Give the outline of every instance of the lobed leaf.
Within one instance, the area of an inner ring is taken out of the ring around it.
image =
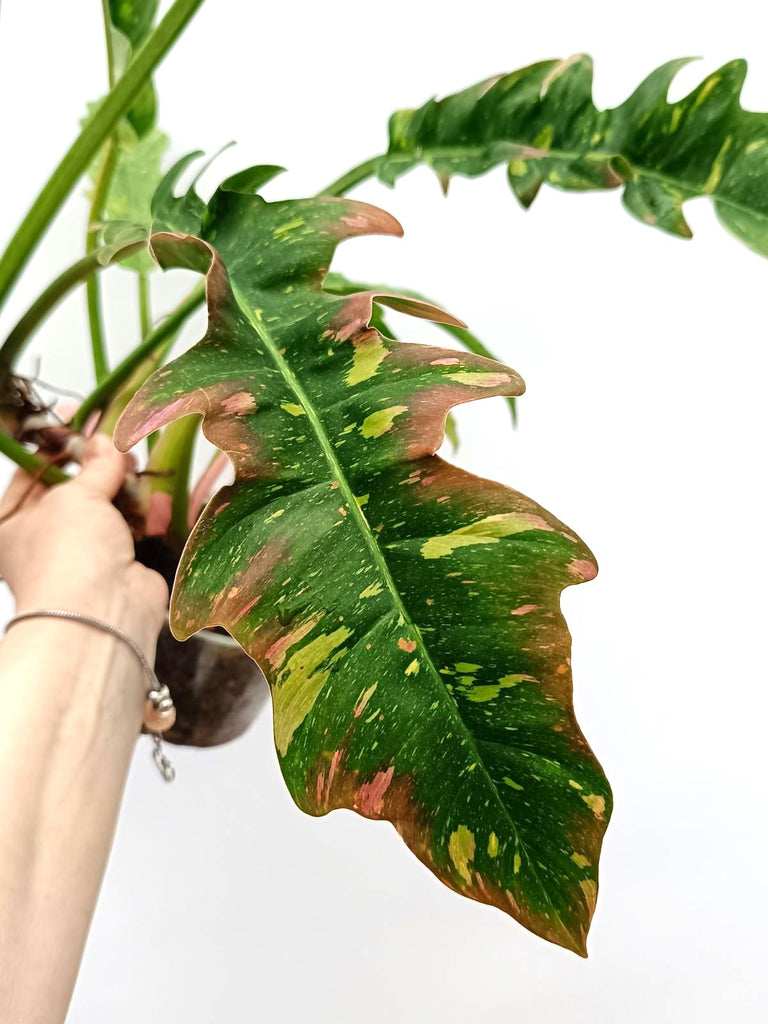
[[[592,60],[579,53],[565,60],[544,61],[486,81],[441,100],[431,100],[418,109],[397,111],[390,120],[388,152],[375,163],[380,179],[390,184],[419,163],[433,167],[445,188],[452,174],[475,176],[506,163],[511,187],[524,207],[531,205],[542,183],[566,190],[623,188],[623,204],[639,220],[681,237],[692,235],[682,210],[687,199],[711,195],[718,218],[729,231],[755,251],[768,256],[768,114],[743,110],[739,100],[748,65],[742,60],[731,61],[705,78],[690,94],[674,103],[667,102],[668,90],[676,74],[691,58],[671,60],[651,73],[622,105],[598,111],[592,99]]]
[[[192,193],[175,197],[176,166],[156,197],[153,250],[161,266],[184,266],[205,273],[210,323],[201,342],[154,374],[135,396],[116,427],[115,441],[124,451],[161,426],[194,413],[203,416],[203,432],[234,464],[235,482],[219,490],[203,512],[182,556],[172,597],[171,626],[179,640],[214,624],[225,627],[264,670],[273,694],[275,743],[284,777],[298,807],[317,816],[341,806],[393,823],[415,854],[448,886],[471,898],[499,907],[537,934],[583,955],[597,890],[597,861],[612,803],[608,784],[577,724],[572,705],[570,638],[558,604],[561,589],[596,575],[592,554],[572,532],[528,497],[450,465],[436,456],[450,407],[490,395],[518,396],[525,386],[514,371],[480,355],[394,341],[370,326],[375,302],[440,322],[461,323],[423,300],[366,291],[340,296],[322,288],[335,247],[344,238],[372,233],[401,234],[400,226],[389,214],[361,202],[324,198],[269,203],[234,187],[254,188],[276,169],[256,169],[219,189],[207,206]]]

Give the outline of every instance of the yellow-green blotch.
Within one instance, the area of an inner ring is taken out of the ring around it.
[[[285,755],[294,733],[309,713],[330,674],[332,664],[345,653],[345,649],[337,650],[352,633],[347,627],[341,627],[330,634],[322,634],[294,653],[280,673],[273,692],[275,744],[281,755]],[[337,652],[326,669],[317,671],[335,650]]]
[[[468,526],[460,528],[448,534],[434,537],[425,542],[421,549],[422,556],[426,559],[440,558],[452,554],[457,548],[480,544],[497,544],[500,538],[542,527],[514,513],[501,513],[484,518]]]
[[[461,876],[467,883],[471,882],[471,873],[468,865],[474,860],[475,852],[475,836],[465,825],[460,825],[450,836],[448,848],[449,854],[456,869]]]
[[[508,688],[516,686],[520,681],[537,681],[534,677],[522,674],[515,674],[502,677],[498,682],[490,684],[484,684],[472,686],[465,691],[465,696],[471,701],[477,703],[486,702],[496,698],[502,690]]]
[[[722,144],[714,161],[712,167],[710,174],[702,189],[703,193],[712,193],[715,189],[721,180],[724,168],[724,159],[727,152],[730,147],[732,140],[731,136],[727,136]]]
[[[370,379],[375,375],[382,360],[387,356],[388,352],[381,340],[376,342],[360,345],[354,349],[352,366],[345,376],[345,381],[348,386],[352,386]]]
[[[385,409],[376,411],[368,416],[363,422],[359,429],[363,437],[368,438],[373,438],[381,436],[386,433],[392,428],[395,417],[408,410],[406,406],[395,406]]]

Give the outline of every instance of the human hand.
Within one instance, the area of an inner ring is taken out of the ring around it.
[[[103,618],[134,637],[144,647],[153,647],[168,608],[168,589],[161,575],[135,561],[132,537],[126,522],[111,502],[121,485],[131,464],[130,457],[119,454],[107,437],[98,433],[87,441],[83,450],[81,471],[71,482],[50,487],[35,482],[23,469],[16,472],[0,504],[0,572],[14,593],[18,612],[42,607],[61,608]]]

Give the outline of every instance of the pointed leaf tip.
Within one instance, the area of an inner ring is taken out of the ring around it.
[[[337,239],[341,240],[358,236],[373,234],[388,235],[402,237],[404,233],[402,226],[396,218],[379,207],[361,201],[332,197],[321,197],[316,201],[331,204],[343,204],[346,211],[332,220],[329,227]]]

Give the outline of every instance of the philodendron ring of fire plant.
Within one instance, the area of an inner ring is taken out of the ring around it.
[[[592,100],[591,61],[585,55],[540,62],[391,117],[387,152],[362,162],[313,198],[266,201],[259,195],[280,169],[266,164],[229,177],[207,202],[178,184],[193,156],[160,173],[168,139],[156,125],[157,99],[150,77],[203,0],[176,0],[156,26],[157,0],[104,0],[110,86],[10,242],[0,262],[0,304],[7,297],[52,218],[86,172],[92,180],[84,254],[43,290],[0,345],[0,451],[52,486],[66,479],[70,435],[105,430],[124,451],[148,437],[147,462],[116,499],[135,535],[138,557],[174,578],[170,624],[179,640],[211,627],[227,630],[261,668],[272,690],[276,755],[298,807],[316,816],[342,806],[393,823],[415,855],[453,890],[503,910],[539,935],[583,955],[596,897],[599,852],[611,810],[610,788],[573,715],[569,634],[558,605],[562,588],[594,577],[596,560],[576,534],[527,497],[451,465],[437,455],[447,430],[455,441],[452,407],[480,398],[503,397],[514,408],[524,384],[461,322],[412,289],[359,283],[329,270],[337,244],[356,235],[402,233],[392,216],[345,194],[373,176],[390,185],[420,163],[433,168],[445,192],[453,175],[479,176],[501,165],[520,204],[529,208],[542,184],[573,191],[621,189],[626,208],[642,222],[687,238],[684,202],[709,194],[724,226],[759,254],[768,254],[768,116],[740,108],[744,62],[727,63],[681,100],[666,102],[669,88],[684,59],[662,65],[616,108],[598,111]],[[37,328],[80,283],[85,283],[95,387],[66,422],[15,367]],[[112,364],[99,274],[113,263],[136,275],[139,330],[133,350]],[[158,266],[196,270],[202,280],[169,316],[158,321],[151,308],[148,278]],[[390,308],[434,321],[451,339],[447,348],[401,343],[386,320]],[[178,330],[205,300],[209,320],[202,340],[177,354]],[[200,479],[191,480],[192,453],[200,430],[218,450]],[[228,461],[235,478],[206,501]]]

